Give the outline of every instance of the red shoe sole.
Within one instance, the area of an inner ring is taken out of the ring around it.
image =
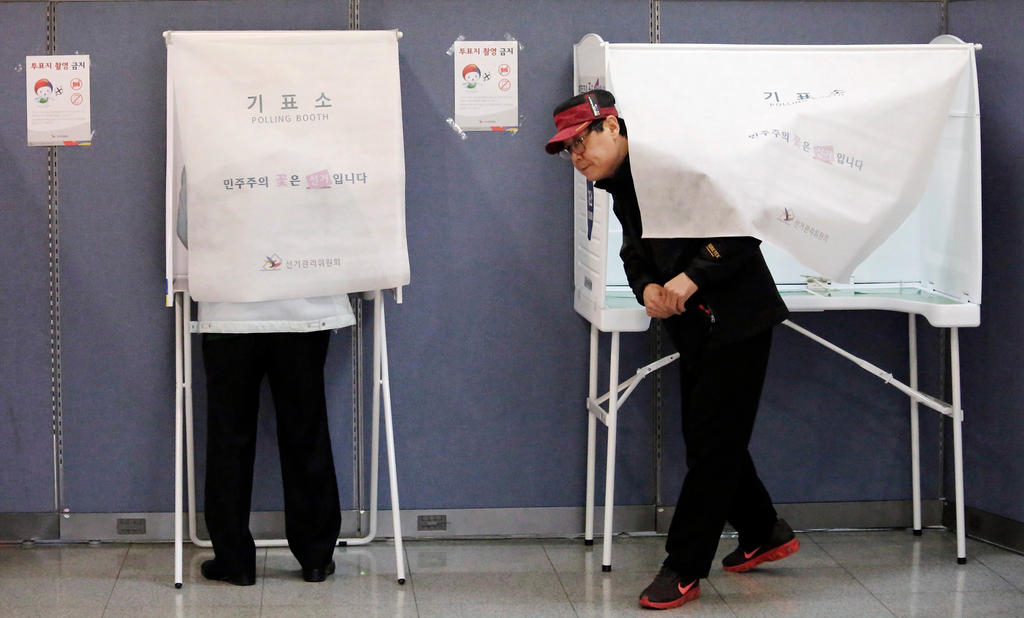
[[[639,600],[639,605],[644,608],[653,609],[670,609],[679,607],[686,603],[697,599],[700,595],[700,590],[699,586],[694,586],[679,598],[672,601],[661,603],[651,602],[646,596],[642,596]]]
[[[797,552],[799,548],[799,541],[797,537],[790,541],[770,551],[753,558],[741,564],[729,567],[723,567],[725,571],[732,572],[746,572],[765,562],[780,560]]]

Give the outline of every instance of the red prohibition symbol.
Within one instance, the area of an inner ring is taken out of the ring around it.
[[[80,105],[83,103],[84,99],[83,95],[79,93],[73,93],[69,101],[74,105]]]
[[[500,90],[504,91],[508,91],[511,87],[511,81],[508,79],[501,79],[498,85]]]

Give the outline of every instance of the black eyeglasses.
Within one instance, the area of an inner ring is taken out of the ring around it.
[[[566,160],[571,160],[573,154],[581,155],[586,151],[585,138],[590,131],[588,130],[574,139],[558,153],[559,157]]]

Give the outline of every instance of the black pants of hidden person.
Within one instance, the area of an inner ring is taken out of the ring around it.
[[[331,560],[341,526],[339,497],[329,434],[324,385],[324,369],[329,339],[329,330],[306,333],[264,333],[203,336],[203,351],[208,393],[208,426],[205,495],[205,518],[218,564],[229,574],[255,574],[255,545],[249,526],[260,389],[264,374],[268,377],[276,414],[277,437],[284,491],[286,535],[290,549],[303,569],[322,568]]]
[[[682,425],[688,469],[668,532],[665,564],[681,575],[684,581],[708,577],[725,522],[729,522],[739,533],[741,546],[753,548],[769,538],[777,515],[767,491],[758,477],[748,449],[766,371],[771,343],[771,329],[745,340],[698,352],[691,361],[680,366],[682,390]]]

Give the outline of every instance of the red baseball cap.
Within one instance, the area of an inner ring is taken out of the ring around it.
[[[617,109],[613,106],[607,107],[600,107],[596,95],[587,92],[584,96],[584,101],[572,107],[566,109],[554,115],[554,120],[557,132],[547,143],[545,147],[546,152],[550,154],[556,154],[563,149],[563,142],[578,135],[595,120],[610,117],[618,117]]]

